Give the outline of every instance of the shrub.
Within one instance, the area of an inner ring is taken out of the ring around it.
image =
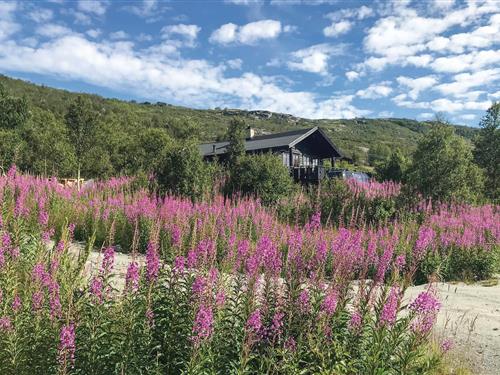
[[[260,155],[249,155],[240,157],[239,161],[234,165],[229,172],[229,179],[226,185],[225,189],[227,193],[232,194],[239,192],[245,195],[256,196],[261,199],[264,204],[273,204],[286,197],[292,192],[294,185],[289,173],[288,168],[281,163],[280,159],[271,154],[262,154]]]
[[[158,183],[162,192],[170,192],[191,198],[193,200],[198,200],[208,193],[212,190],[212,182],[215,176],[215,164],[209,164],[203,161],[196,142],[191,139],[181,144],[176,145],[167,150],[156,171]]]

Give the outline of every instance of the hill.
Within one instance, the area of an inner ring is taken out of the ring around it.
[[[141,103],[104,98],[97,95],[76,93],[44,86],[0,75],[0,84],[4,85],[12,96],[25,97],[33,110],[50,112],[58,123],[62,123],[69,104],[79,95],[86,97],[100,114],[100,121],[107,126],[110,133],[136,137],[139,128],[163,129],[173,138],[180,138],[195,133],[201,141],[210,141],[222,138],[231,119],[236,116],[243,117],[248,124],[255,128],[258,134],[262,134],[317,126],[321,126],[340,148],[345,155],[350,157],[354,155],[361,163],[367,163],[367,153],[371,148],[371,153],[385,153],[395,148],[400,148],[406,152],[410,152],[415,148],[418,138],[429,128],[429,122],[420,122],[415,120],[394,118],[374,119],[363,118],[349,119],[329,119],[313,120],[295,117],[291,115],[262,111],[248,111],[233,109],[217,109],[202,110],[170,105],[162,102],[152,103],[147,102]],[[463,126],[456,126],[457,133],[469,139],[475,134],[476,129]]]

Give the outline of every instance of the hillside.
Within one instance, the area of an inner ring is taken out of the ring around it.
[[[162,127],[168,127],[169,120],[175,119],[199,124],[199,137],[201,141],[210,141],[222,137],[231,118],[235,116],[244,117],[247,123],[257,129],[257,133],[274,132],[297,129],[303,127],[321,126],[326,130],[334,141],[346,155],[351,156],[353,152],[363,153],[375,145],[385,145],[391,148],[398,147],[407,151],[414,149],[416,142],[421,134],[428,128],[429,123],[408,119],[389,118],[379,119],[360,118],[356,119],[331,119],[313,120],[298,118],[290,115],[274,113],[266,111],[248,111],[223,109],[201,110],[169,105],[164,103],[138,103],[104,98],[96,95],[82,94],[91,100],[104,114],[111,115],[117,120],[124,122],[137,122]],[[0,83],[4,84],[13,95],[26,97],[32,106],[51,111],[58,118],[62,119],[67,107],[76,96],[80,94],[38,85],[0,75]],[[468,139],[475,133],[475,129],[463,126],[457,126],[457,132]]]

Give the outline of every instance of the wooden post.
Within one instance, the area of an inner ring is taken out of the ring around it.
[[[289,167],[292,168],[293,168],[293,148],[290,148],[289,151]]]

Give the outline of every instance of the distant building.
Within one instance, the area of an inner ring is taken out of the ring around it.
[[[280,157],[284,165],[290,168],[291,173],[297,181],[308,182],[315,182],[326,176],[326,172],[322,165],[324,160],[331,160],[332,167],[335,165],[335,161],[342,158],[340,151],[321,128],[317,127],[259,136],[255,136],[254,130],[249,127],[247,137],[245,141],[245,149],[248,154],[272,153]],[[223,161],[227,158],[227,147],[229,143],[228,141],[201,144],[199,147],[201,153],[206,160],[213,160],[214,158]]]

